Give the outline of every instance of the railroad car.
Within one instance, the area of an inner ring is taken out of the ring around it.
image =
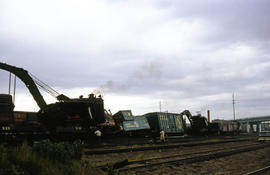
[[[219,127],[220,134],[223,135],[238,135],[240,132],[240,123],[238,121],[230,120],[213,120],[212,123],[218,123]]]
[[[137,116],[133,118],[135,119],[134,120],[128,121],[123,121],[123,130],[129,133],[132,132],[133,135],[138,135],[150,133],[150,129],[151,129],[146,118],[142,116]]]
[[[12,132],[17,133],[32,132],[36,132],[41,131],[42,127],[39,121],[38,122],[37,112],[19,111],[14,111],[13,114],[13,123],[11,124]]]
[[[151,112],[153,113],[148,113],[144,115],[147,119],[152,131],[153,132],[158,134],[161,130],[166,131],[164,132],[168,135],[182,135],[184,134],[186,130],[186,126],[182,115],[174,113],[156,112]]]
[[[0,133],[6,132],[10,130],[10,124],[14,121],[12,120],[13,116],[13,111],[14,105],[12,100],[12,96],[8,94],[0,94]]]
[[[144,135],[149,135],[151,129],[145,116],[133,116],[131,110],[122,110],[113,115],[113,118],[120,131],[122,131],[126,134],[131,135],[141,135],[146,134]]]
[[[13,114],[13,120],[14,124],[20,125],[21,124],[29,123],[30,122],[38,122],[37,116],[37,112],[33,112],[21,111],[14,111]]]
[[[1,125],[5,125],[10,123],[12,122],[13,110],[14,106],[12,100],[12,96],[8,94],[0,94],[0,123]]]
[[[259,134],[259,136],[258,140],[261,141],[270,141],[270,121],[265,121],[261,122]]]
[[[116,124],[120,125],[123,121],[131,121],[135,118],[134,117],[132,114],[131,110],[121,110],[119,111],[113,115],[113,118]]]

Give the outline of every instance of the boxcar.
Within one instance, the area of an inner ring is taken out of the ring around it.
[[[130,121],[134,120],[134,116],[132,114],[131,110],[123,110],[119,111],[112,116],[115,122],[118,124],[122,123],[124,121]]]
[[[125,133],[127,133],[131,135],[139,135],[145,133],[150,132],[150,127],[146,118],[147,117],[141,116],[133,116],[131,110],[122,110],[113,115],[113,118],[117,126]]]
[[[133,132],[141,130],[150,130],[150,127],[146,118],[144,117],[134,117],[134,120],[124,121],[123,122],[123,127],[124,131],[129,132]]]
[[[240,123],[238,121],[230,120],[214,120],[211,122],[216,123],[220,124],[219,125],[220,134],[223,135],[236,135],[240,133]]]
[[[154,112],[152,113],[148,113],[144,115],[147,119],[150,126],[153,132],[159,133],[161,130],[165,131],[166,134],[171,135],[182,135],[185,133],[186,127],[185,123],[182,116],[180,114],[170,113],[158,112]]]
[[[265,121],[261,122],[260,130],[259,135],[259,136],[258,140],[261,141],[270,141],[270,121]]]

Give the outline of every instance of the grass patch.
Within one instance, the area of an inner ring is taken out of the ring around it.
[[[45,141],[46,143],[42,143],[43,146],[40,145],[36,147],[35,146],[31,147],[26,143],[16,147],[9,148],[2,144],[0,144],[0,175],[62,175],[98,175],[107,174],[107,173],[93,167],[90,161],[86,161],[81,159],[83,155],[81,151],[77,145],[65,143],[53,143],[49,141]]]

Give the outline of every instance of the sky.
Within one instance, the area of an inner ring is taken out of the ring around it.
[[[270,0],[206,0],[202,1],[192,0],[114,0],[46,0],[0,0],[0,61],[12,65],[23,68],[59,92],[72,98],[76,98],[83,94],[86,98],[92,92],[101,93],[104,99],[105,107],[115,113],[120,110],[131,109],[134,115],[140,115],[150,112],[165,111],[179,113],[186,109],[194,114],[199,113],[206,116],[206,111],[210,110],[212,119],[233,119],[232,98],[233,92],[235,97],[236,118],[270,115],[270,25],[269,21],[270,13]],[[39,109],[28,90],[21,81],[17,79],[15,102],[15,110],[38,111]],[[8,72],[0,70],[0,93],[8,93]],[[48,94],[42,93],[47,103],[54,103],[56,100]]]

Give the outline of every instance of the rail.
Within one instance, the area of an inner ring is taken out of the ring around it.
[[[169,149],[183,147],[188,147],[199,146],[217,144],[227,143],[236,142],[240,142],[251,141],[255,139],[232,139],[230,140],[215,141],[207,142],[200,142],[186,143],[167,145],[152,146],[148,146],[142,147],[144,146],[138,147],[123,148],[113,149],[105,149],[91,150],[85,151],[86,156],[87,155],[102,154],[118,153],[129,152],[143,151],[150,150]]]
[[[230,149],[225,151],[220,151],[213,153],[206,154],[194,156],[193,157],[183,158],[170,160],[158,162],[153,162],[149,161],[143,164],[141,164],[129,167],[121,168],[118,169],[119,172],[134,171],[134,170],[139,171],[137,170],[143,169],[143,171],[149,171],[156,168],[153,167],[155,167],[165,165],[180,165],[193,163],[200,162],[213,159],[220,158],[228,156],[256,150],[265,148],[270,146],[270,144],[255,144],[257,145],[245,147],[241,146],[237,148]]]
[[[243,175],[256,175],[265,174],[267,171],[269,174],[270,170],[270,166],[266,166],[266,167],[253,171],[245,174]]]

